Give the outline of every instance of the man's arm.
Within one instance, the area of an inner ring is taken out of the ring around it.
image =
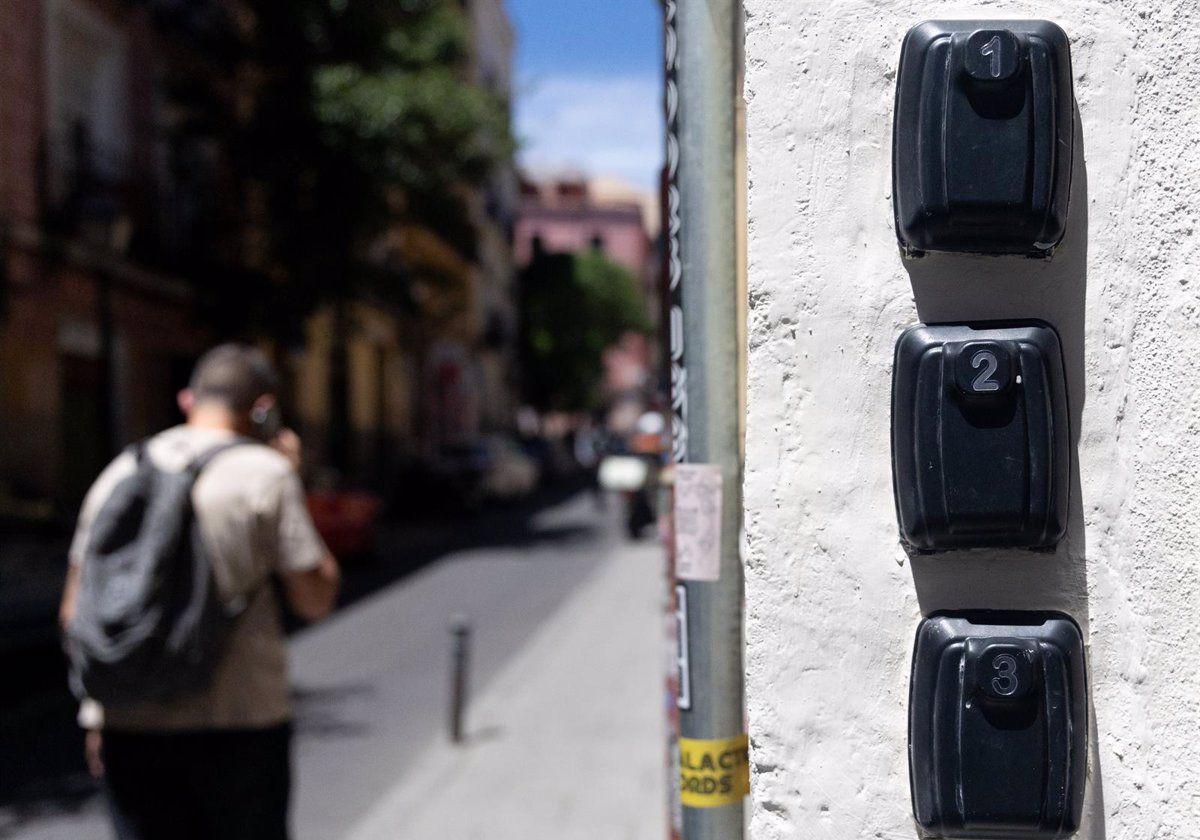
[[[286,600],[290,609],[299,617],[306,621],[313,622],[326,617],[332,610],[335,604],[340,581],[340,573],[338,565],[332,555],[326,554],[317,567],[304,571],[285,573],[281,575]]]
[[[306,621],[315,622],[327,616],[335,606],[340,580],[340,569],[335,559],[325,546],[316,530],[306,506],[299,476],[302,460],[302,448],[300,439],[293,430],[284,427],[269,444],[290,462],[293,472],[282,482],[279,503],[280,573],[287,605],[295,615]],[[322,558],[314,566],[311,559],[316,557]]]

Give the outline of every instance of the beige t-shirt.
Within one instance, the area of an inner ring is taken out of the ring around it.
[[[219,453],[202,472],[192,492],[198,526],[209,550],[220,594],[227,603],[246,598],[249,603],[235,624],[228,646],[209,687],[200,693],[125,709],[106,710],[105,726],[117,729],[162,730],[264,727],[280,724],[290,718],[286,653],[277,600],[269,579],[271,572],[299,572],[317,568],[328,551],[311,522],[299,477],[286,458],[263,444],[247,443]],[[151,438],[146,452],[158,469],[180,471],[199,455],[234,438],[230,432],[177,425]],[[82,564],[92,521],[117,484],[135,471],[135,457],[123,452],[102,472],[86,496],[69,555],[71,564]]]

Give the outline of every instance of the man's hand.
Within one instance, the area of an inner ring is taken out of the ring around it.
[[[271,447],[287,458],[295,470],[299,471],[302,463],[302,445],[301,440],[297,433],[289,428],[282,428],[269,443]]]

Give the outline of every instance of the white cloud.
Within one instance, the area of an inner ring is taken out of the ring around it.
[[[551,76],[533,80],[520,86],[515,107],[515,121],[521,145],[519,156],[521,164],[531,171],[574,169],[593,176],[615,176],[647,189],[657,189],[662,156],[662,86],[659,77],[624,76],[612,77]]]

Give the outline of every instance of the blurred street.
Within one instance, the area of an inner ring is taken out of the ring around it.
[[[651,0],[599,4],[537,0],[422,0],[418,2],[13,0],[0,5],[0,71],[10,80],[0,102],[0,612],[0,839],[105,840],[114,821],[158,840],[178,840],[181,824],[212,840],[282,825],[290,754],[291,823],[296,840],[427,838],[661,838],[665,831],[670,667],[665,547],[651,535],[670,495],[659,477],[668,462],[667,245],[662,3]],[[156,659],[93,651],[84,625],[115,592],[145,593],[153,602],[94,623],[101,646],[139,640],[131,628],[163,625],[146,644],[192,638],[164,626],[212,610],[174,610],[179,592],[199,596],[205,587],[96,583],[116,572],[162,581],[182,574],[183,547],[144,548],[179,530],[149,517],[159,485],[125,497],[104,483],[147,452],[153,469],[173,472],[177,442],[195,465],[217,449],[212,434],[235,434],[275,449],[234,448],[168,509],[199,538],[224,605],[251,604],[212,663],[187,659],[196,694],[171,692],[171,670]],[[106,798],[95,737],[81,729],[68,683],[63,623],[77,669],[155,662],[114,678],[120,695],[89,683],[89,695],[110,705]],[[456,627],[467,627],[466,702],[461,737],[452,735]],[[116,520],[137,563],[105,564],[92,526]],[[122,764],[120,733],[144,729],[159,746]],[[179,741],[215,748],[212,761],[177,749]]]
[[[295,635],[290,642],[296,698],[294,825],[297,840],[337,838],[659,837],[665,820],[662,554],[655,540],[626,541],[616,499],[601,510],[591,493],[561,494],[517,507],[497,509],[455,523],[387,534],[376,562],[348,570],[347,603],[331,620]],[[0,809],[0,837],[86,840],[110,836],[101,800],[96,795],[79,799],[68,813],[48,802]],[[465,616],[473,627],[465,743],[456,747],[448,742],[452,617]],[[437,554],[439,545],[449,548],[418,571],[390,582],[388,578],[411,565],[395,558]],[[620,768],[591,778],[588,767]]]

